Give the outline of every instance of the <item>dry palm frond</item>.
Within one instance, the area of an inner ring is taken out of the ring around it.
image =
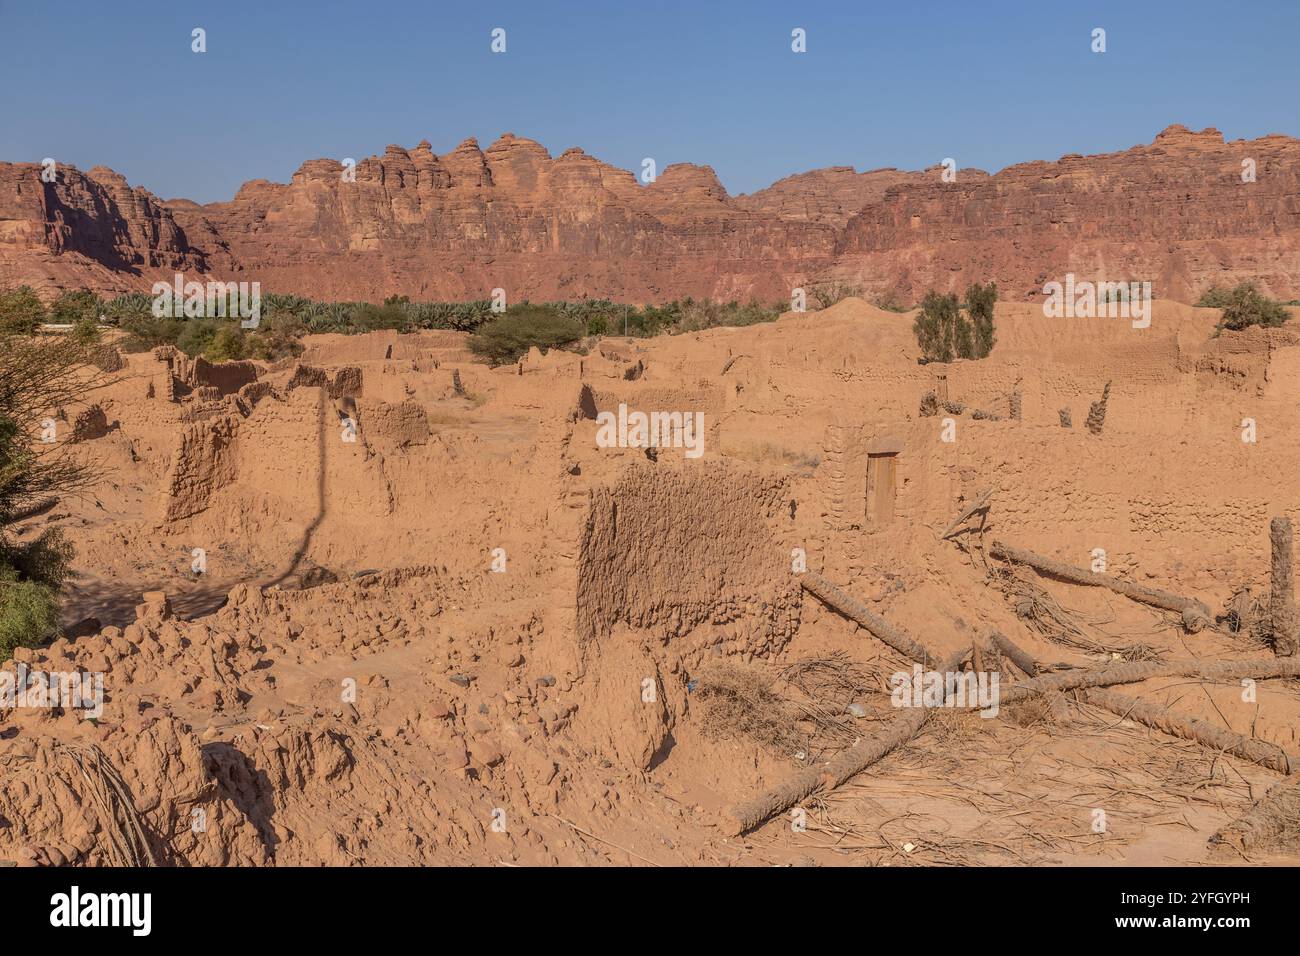
[[[1013,604],[1018,617],[1049,641],[1095,654],[1102,654],[1128,662],[1158,659],[1160,655],[1155,649],[1144,643],[1121,645],[1100,642],[1088,636],[1083,624],[1074,613],[1061,606],[1059,602],[1033,579],[1032,573],[1016,566],[992,565],[989,572],[994,583]]]
[[[97,811],[104,831],[108,838],[107,854],[111,866],[158,866],[144,828],[143,822],[125,783],[113,765],[96,745],[60,744],[55,751],[57,755],[69,761],[80,774],[86,786],[83,796]]]

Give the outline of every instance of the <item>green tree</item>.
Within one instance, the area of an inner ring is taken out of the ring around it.
[[[351,314],[350,323],[353,327],[352,331],[363,332],[386,330],[405,330],[409,325],[407,313],[402,303],[394,302],[387,302],[381,306],[365,303],[357,307]]]
[[[299,355],[305,350],[299,339],[308,331],[302,320],[293,312],[278,313],[274,318],[263,317],[258,330],[249,336],[249,353],[252,357],[267,361],[276,361],[280,359]]]
[[[0,335],[9,334],[32,334],[46,318],[46,310],[40,299],[30,286],[22,285],[15,289],[0,292]]]
[[[83,321],[92,321],[97,323],[104,310],[104,303],[97,294],[85,288],[76,291],[66,290],[58,295],[50,307],[48,321],[53,324],[62,324],[75,325]]]
[[[965,305],[973,331],[972,354],[957,353],[962,357],[975,359],[987,357],[993,349],[996,339],[994,319],[994,307],[998,296],[996,282],[985,285],[974,283],[967,290],[965,296]]]
[[[928,362],[950,362],[955,358],[958,325],[962,322],[959,302],[955,294],[942,294],[931,291],[924,297],[921,310],[914,321],[913,330],[922,353],[922,360]]]
[[[78,493],[95,478],[93,471],[62,456],[60,443],[37,441],[37,436],[47,429],[52,411],[79,398],[93,379],[93,372],[86,367],[86,352],[73,338],[41,339],[3,334],[0,338],[0,662],[9,658],[16,646],[37,647],[55,634],[57,627],[58,594],[69,572],[72,550],[57,529],[47,530],[33,539],[21,542],[12,530],[33,508],[53,496]]]
[[[145,352],[162,345],[176,345],[187,323],[176,318],[156,318],[150,313],[141,314],[132,313],[122,316],[120,327],[126,334],[120,345],[123,351],[131,353]]]
[[[1281,303],[1263,295],[1252,282],[1242,283],[1225,293],[1212,289],[1215,301],[1221,302],[1222,314],[1217,329],[1227,329],[1237,331],[1253,326],[1273,327],[1281,325],[1289,319],[1289,312]]]
[[[234,322],[222,322],[218,326],[203,353],[206,358],[215,362],[241,360],[247,356],[247,343],[242,329]]]
[[[586,334],[586,326],[580,319],[569,317],[551,306],[525,304],[513,307],[482,326],[470,337],[469,348],[495,365],[516,361],[534,346],[544,350],[572,345]]]

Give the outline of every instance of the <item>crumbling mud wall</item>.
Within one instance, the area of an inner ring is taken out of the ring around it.
[[[358,397],[363,393],[364,380],[362,370],[357,366],[349,366],[339,369],[332,378],[325,369],[307,364],[300,364],[295,367],[286,387],[289,392],[300,387],[316,387],[324,389],[331,398]]]
[[[382,446],[389,449],[425,444],[429,440],[430,428],[426,409],[417,402],[408,400],[400,403],[379,402],[365,409],[366,434]]]
[[[784,645],[797,629],[798,588],[791,570],[789,549],[778,540],[779,516],[790,509],[789,485],[785,478],[756,474],[721,463],[701,463],[693,467],[669,468],[648,464],[630,464],[615,483],[592,490],[579,550],[576,603],[579,643],[603,640],[617,624],[659,631],[666,639],[685,635],[702,624],[737,625],[751,651]]]
[[[193,390],[209,387],[216,388],[219,398],[236,393],[244,386],[259,379],[257,364],[250,361],[237,361],[212,363],[201,356],[192,359],[173,346],[161,346],[153,350],[154,357],[165,365],[174,380],[172,391],[177,397],[187,394]]]
[[[98,404],[94,404],[78,414],[74,420],[72,436],[70,440],[74,443],[89,441],[104,437],[110,431],[110,425],[103,407]]]
[[[170,468],[164,484],[164,493],[161,508],[161,524],[192,516],[206,509],[213,494],[234,481],[237,473],[235,446],[241,420],[236,414],[183,425],[176,448],[172,454]]]

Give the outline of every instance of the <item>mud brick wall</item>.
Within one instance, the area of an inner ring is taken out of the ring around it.
[[[227,415],[207,421],[189,424],[183,427],[178,444],[172,455],[169,472],[164,484],[164,495],[161,507],[161,518],[164,523],[186,518],[206,509],[214,492],[234,481],[237,473],[237,462],[234,448],[241,419],[237,416]]]
[[[630,465],[615,483],[593,489],[581,536],[578,565],[577,624],[579,642],[603,639],[618,624],[661,630],[667,637],[682,636],[701,624],[741,621],[756,646],[787,641],[796,625],[790,609],[797,603],[797,585],[790,570],[789,550],[771,528],[789,501],[789,489],[784,479],[757,475],[718,463],[699,463],[687,468]]]

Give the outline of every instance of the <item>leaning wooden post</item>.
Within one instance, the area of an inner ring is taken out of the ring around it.
[[[1290,518],[1274,517],[1270,523],[1271,565],[1269,612],[1275,653],[1284,656],[1294,655],[1300,647],[1300,617],[1297,613],[1295,602],[1293,576],[1293,534]]]

